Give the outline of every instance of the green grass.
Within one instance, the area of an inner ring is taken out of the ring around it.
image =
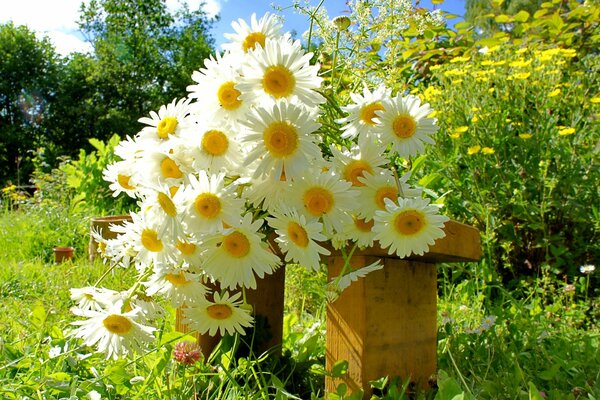
[[[69,324],[76,318],[70,314],[69,288],[93,284],[106,270],[101,262],[90,263],[80,246],[72,263],[54,264],[44,252],[36,252],[34,243],[53,240],[55,233],[40,237],[52,222],[35,213],[5,212],[0,216],[0,263],[0,311],[4,317],[0,321],[0,399],[58,399],[73,396],[82,398],[93,389],[109,399],[130,398],[189,399],[196,390],[204,398],[323,398],[325,331],[324,275],[289,266],[287,270],[286,309],[283,356],[279,358],[263,356],[234,357],[239,342],[228,337],[208,362],[185,368],[171,361],[173,344],[181,338],[181,334],[173,332],[173,315],[164,322],[156,347],[143,357],[131,360],[109,361],[67,336]],[[488,287],[471,266],[459,265],[440,266],[440,287],[438,335],[438,390],[412,394],[413,398],[436,399],[470,398],[485,399],[540,399],[541,393],[549,399],[595,399],[600,397],[600,330],[597,325],[599,312],[598,302],[583,278],[576,281],[575,291],[564,291],[564,285],[548,276],[522,282],[520,287],[510,292],[500,287]],[[106,287],[124,290],[133,279],[127,271],[117,269],[104,280]],[[402,398],[407,383],[393,380],[387,383],[388,399]],[[463,271],[464,276],[454,282],[448,278],[450,268]],[[494,323],[479,331],[484,317],[496,316]],[[76,246],[87,244],[86,230],[79,227],[82,236]],[[21,243],[21,251],[5,250],[13,243]],[[351,398],[340,390],[329,398]],[[78,226],[79,221],[64,221],[63,227]]]

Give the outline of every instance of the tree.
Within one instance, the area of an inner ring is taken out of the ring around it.
[[[168,11],[164,0],[93,0],[86,4],[82,4],[79,25],[86,38],[93,46],[96,65],[90,71],[93,75],[87,79],[93,81],[96,91],[91,102],[102,112],[101,124],[89,123],[89,137],[107,139],[113,133],[123,135],[136,133],[140,127],[137,119],[173,99],[186,96],[186,86],[192,83],[190,77],[193,71],[201,67],[205,58],[212,52],[213,40],[208,33],[212,22],[202,10],[191,11],[185,6],[173,14]]]
[[[52,89],[56,81],[58,66],[58,61],[54,49],[47,38],[39,39],[25,26],[15,26],[10,22],[0,26],[0,97],[0,181],[13,180],[18,184],[24,183],[32,168],[29,160],[32,150],[40,143],[44,141],[44,135],[47,127],[45,123],[48,113],[48,105],[52,100],[54,93]]]
[[[529,15],[533,15],[540,7],[544,0],[466,0],[465,9],[465,20],[469,21],[477,28],[478,28],[483,36],[489,36],[498,31],[510,29],[510,25],[495,22],[493,18],[487,18],[486,15],[493,14],[497,15],[501,14],[514,15],[521,11],[526,11]]]

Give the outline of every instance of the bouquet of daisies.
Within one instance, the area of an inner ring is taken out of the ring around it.
[[[413,95],[392,94],[386,87],[366,88],[360,93],[352,93],[334,127],[337,139],[326,145],[321,124],[323,111],[328,107],[319,65],[311,64],[314,55],[303,50],[301,43],[285,33],[275,16],[267,14],[258,20],[253,16],[249,25],[243,20],[232,23],[235,33],[226,35],[230,42],[223,46],[226,51],[206,60],[204,68],[193,73],[188,97],[174,101],[138,121],[145,125],[138,134],[121,142],[115,153],[122,159],[106,168],[105,175],[115,196],[123,192],[137,199],[140,211],[132,214],[132,221],[116,228],[121,236],[101,243],[98,250],[113,267],[133,268],[140,277],[132,289],[121,293],[96,286],[72,290],[72,297],[78,304],[72,311],[81,318],[73,334],[114,358],[139,350],[153,338],[153,321],[164,314],[153,299],[162,295],[174,307],[184,306],[185,324],[200,333],[241,333],[253,323],[251,308],[244,305],[243,288],[256,288],[256,280],[272,273],[284,263],[294,263],[314,271],[321,269],[320,256],[330,254],[330,248],[373,246],[375,241],[399,257],[425,253],[435,240],[444,236],[443,226],[447,218],[416,189],[407,184],[408,175],[399,176],[392,160],[407,159],[424,151],[424,143],[432,144],[437,127],[429,106]],[[346,270],[346,282],[382,266],[374,264],[365,271]]]

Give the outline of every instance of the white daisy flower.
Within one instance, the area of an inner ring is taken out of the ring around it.
[[[242,308],[241,291],[231,296],[226,291],[220,294],[215,292],[213,298],[212,302],[205,299],[193,306],[183,309],[184,321],[190,329],[196,330],[201,334],[208,334],[213,336],[218,332],[222,335],[227,334],[232,335],[236,333],[244,334],[244,328],[252,326],[253,319],[248,308]]]
[[[321,126],[315,122],[317,117],[315,113],[305,111],[303,107],[283,101],[277,101],[269,108],[258,107],[249,114],[245,123],[248,128],[248,132],[241,140],[247,143],[256,143],[256,145],[247,155],[245,165],[258,161],[253,177],[268,175],[279,179],[284,172],[287,180],[301,177],[307,165],[323,162],[321,152],[315,141],[318,136],[311,134]]]
[[[378,120],[376,112],[384,110],[384,101],[389,98],[391,94],[391,90],[381,86],[372,92],[365,86],[363,90],[363,95],[352,93],[349,95],[354,103],[340,108],[349,115],[336,121],[341,124],[346,124],[341,128],[343,132],[341,137],[347,139],[353,139],[357,137],[367,136],[373,132],[373,128],[378,124]]]
[[[239,174],[244,154],[244,150],[239,143],[239,137],[243,128],[239,125],[235,127],[224,120],[219,121],[205,117],[201,114],[197,126],[193,129],[188,130],[182,137],[182,142],[186,144],[182,151],[191,161],[191,165],[194,171],[204,170],[210,173],[218,173],[222,171],[226,172],[230,176]]]
[[[278,39],[267,40],[264,49],[260,48],[248,54],[247,61],[242,67],[242,80],[236,87],[241,93],[241,100],[257,104],[264,99],[286,99],[291,100],[297,98],[308,107],[314,107],[325,102],[325,98],[316,91],[320,86],[323,79],[318,76],[319,66],[309,64],[314,53],[305,53],[301,47],[300,41],[292,41],[287,37],[282,37]]]
[[[388,162],[382,155],[384,150],[375,144],[370,144],[362,143],[361,145],[355,146],[350,150],[343,148],[341,152],[333,143],[330,147],[333,156],[331,160],[335,169],[346,181],[351,182],[352,186],[359,187],[365,185],[359,178],[364,177],[364,173],[376,174],[383,170],[380,168]]]
[[[135,259],[137,253],[134,249],[135,236],[132,231],[132,229],[126,224],[132,224],[126,221],[123,225],[111,225],[110,229],[119,234],[115,239],[109,239],[104,241],[103,258],[102,257],[103,262],[108,262],[112,265],[118,265],[127,269]]]
[[[175,257],[175,248],[174,243],[176,239],[165,227],[165,223],[159,217],[151,218],[148,214],[138,213],[131,213],[132,219],[132,223],[125,223],[124,226],[130,233],[132,240],[132,248],[136,252],[135,259],[136,268],[141,272],[145,271],[148,267],[154,265],[155,269],[163,265],[171,265]]]
[[[434,144],[435,142],[431,136],[438,130],[436,123],[436,119],[426,117],[433,111],[428,103],[421,105],[421,101],[419,97],[412,95],[405,97],[399,95],[384,102],[385,110],[375,111],[380,123],[375,129],[375,131],[384,145],[391,145],[391,152],[396,152],[402,157],[407,158],[418,154],[424,152],[424,143]]]
[[[148,280],[149,281],[142,283],[147,286],[146,293],[149,296],[160,295],[167,299],[173,307],[179,307],[186,305],[194,304],[204,298],[207,292],[207,288],[200,281],[200,275],[190,273],[180,269],[171,269],[155,270]]]
[[[184,219],[186,226],[187,232],[193,234],[206,234],[220,231],[224,228],[224,224],[231,226],[238,224],[243,207],[243,200],[237,197],[237,186],[235,183],[225,186],[225,173],[208,175],[205,171],[200,171],[197,178],[193,176],[189,177],[190,184],[184,190],[182,195],[185,206],[185,214]]]
[[[222,45],[223,49],[233,52],[242,52],[247,53],[259,47],[264,48],[267,39],[272,39],[277,38],[283,34],[281,32],[282,26],[277,15],[267,13],[257,21],[255,12],[251,17],[250,26],[242,18],[237,21],[233,21],[231,25],[236,33],[224,33],[225,38],[231,41]]]
[[[201,267],[203,260],[202,255],[203,251],[202,242],[193,235],[187,235],[189,236],[179,238],[175,246],[177,250],[175,254],[177,258],[176,265],[181,265],[190,272],[199,273],[201,272]]]
[[[299,215],[295,209],[285,209],[281,212],[275,212],[273,218],[267,218],[269,225],[276,230],[278,236],[275,240],[278,244],[282,252],[286,253],[285,261],[289,262],[292,261],[308,269],[316,271],[320,270],[320,254],[329,255],[330,251],[319,245],[316,241],[323,241],[327,239],[321,232],[322,228],[322,224],[315,220],[307,222],[304,215]]]
[[[285,179],[275,179],[270,176],[265,176],[252,179],[251,184],[245,187],[241,195],[250,202],[255,207],[270,212],[280,207],[284,200],[285,195],[289,189],[290,182]]]
[[[221,55],[217,53],[215,58],[212,57],[204,61],[205,68],[193,72],[192,78],[197,84],[188,86],[186,90],[190,91],[189,97],[196,100],[190,105],[200,115],[210,115],[219,120],[224,120],[231,123],[243,117],[248,110],[249,104],[240,99],[241,92],[235,87],[240,81],[240,67],[243,61],[241,57],[228,53]]]
[[[388,248],[388,254],[395,253],[398,257],[403,258],[413,254],[422,255],[429,250],[429,246],[434,244],[436,240],[445,237],[443,229],[445,222],[450,219],[446,216],[438,214],[440,208],[429,205],[430,199],[410,198],[398,198],[397,203],[385,198],[386,210],[376,212],[374,217],[375,223],[372,230],[376,234],[374,239],[379,241],[382,248]]]
[[[133,296],[130,297],[130,304],[132,308],[139,308],[141,311],[141,316],[140,323],[146,323],[146,321],[153,321],[159,318],[164,318],[167,314],[165,309],[156,301],[152,297],[140,292],[136,292]]]
[[[221,287],[233,289],[237,286],[256,289],[256,282],[255,273],[259,278],[263,278],[265,274],[271,274],[280,264],[279,258],[269,250],[267,244],[262,241],[264,235],[257,232],[265,222],[261,219],[252,222],[252,216],[249,212],[243,218],[240,224],[206,239],[205,243],[207,247],[203,268],[208,275],[219,282]]]
[[[142,117],[138,121],[149,126],[142,129],[138,135],[138,139],[143,141],[148,140],[159,145],[163,144],[164,142],[173,137],[178,137],[182,131],[187,128],[192,124],[191,117],[191,110],[189,104],[192,99],[184,98],[178,101],[175,98],[170,104],[161,106],[158,112],[150,111],[150,118],[146,117]]]
[[[138,137],[125,136],[127,137],[125,139],[121,139],[117,146],[114,149],[114,154],[123,160],[133,160],[141,157],[140,143],[138,141]]]
[[[342,236],[356,243],[359,248],[365,248],[373,246],[374,240],[375,235],[372,229],[374,225],[374,219],[367,220],[356,215],[354,215],[352,219],[352,223],[345,225],[344,230]]]
[[[163,232],[168,231],[172,237],[180,237],[184,232],[181,213],[183,208],[181,191],[178,190],[180,186],[171,186],[159,183],[144,188],[140,190],[141,201],[138,203],[143,213],[145,213],[147,218],[162,221],[163,225],[158,227],[158,231]]]
[[[394,201],[399,197],[405,198],[412,197],[420,197],[423,190],[412,188],[406,183],[410,176],[410,172],[398,179],[388,170],[383,170],[376,174],[371,174],[366,172],[363,177],[358,178],[364,185],[358,188],[360,208],[357,215],[367,220],[371,220],[377,210],[385,210],[385,198]]]
[[[129,160],[118,161],[111,164],[106,167],[103,172],[103,179],[110,183],[109,187],[113,192],[113,197],[117,197],[120,193],[125,193],[130,197],[135,198],[137,194],[136,190],[140,188],[138,186],[135,182],[135,176],[137,167],[136,163]]]
[[[73,308],[72,312],[81,317],[87,317],[87,320],[72,322],[73,325],[80,326],[71,332],[71,336],[84,339],[83,344],[89,346],[96,346],[99,352],[104,352],[107,358],[117,359],[132,352],[142,352],[145,344],[154,340],[153,332],[157,329],[139,323],[141,310],[136,308],[126,312],[122,311],[123,303],[120,299],[112,305],[109,309],[96,311]]]
[[[137,162],[138,173],[136,182],[143,186],[150,186],[156,182],[162,183],[172,186],[179,185],[185,182],[187,175],[193,171],[190,165],[185,164],[182,158],[178,156],[180,152],[167,152],[154,150],[152,151],[147,151],[143,159]]]
[[[112,304],[114,297],[118,292],[109,289],[93,287],[92,285],[87,287],[79,288],[70,288],[70,296],[73,301],[77,302],[77,308],[84,310],[90,310],[99,311],[105,309],[108,304]]]
[[[327,235],[333,234],[333,230],[342,231],[344,224],[350,222],[352,217],[350,213],[357,207],[356,197],[359,193],[355,190],[351,189],[351,183],[341,179],[339,176],[331,171],[327,172],[309,171],[302,179],[295,181],[288,194],[288,202],[309,219],[317,219],[321,218]]]

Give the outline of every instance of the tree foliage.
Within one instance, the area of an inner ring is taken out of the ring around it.
[[[24,26],[15,27],[12,23],[0,26],[0,152],[0,182],[12,181],[22,184],[26,183],[33,167],[32,153],[43,154],[45,165],[56,166],[60,155],[75,157],[81,148],[91,150],[89,139],[108,140],[115,132],[121,136],[134,134],[140,129],[139,118],[176,98],[185,96],[193,70],[203,67],[203,60],[212,52],[213,40],[209,33],[213,21],[201,10],[191,10],[183,4],[177,12],[168,11],[165,0],[93,0],[82,5],[79,24],[82,32],[94,49],[91,54],[74,53],[65,58],[58,57],[47,38],[38,39],[33,32]]]
[[[107,139],[113,131],[122,135],[135,133],[139,127],[137,119],[172,99],[186,94],[186,86],[191,83],[190,77],[193,70],[201,67],[204,59],[212,52],[213,39],[207,34],[212,22],[202,10],[192,11],[185,7],[171,15],[164,0],[93,0],[87,4],[82,4],[79,24],[84,35],[94,48],[94,68],[91,72],[96,90],[97,104],[101,111],[103,123],[93,127],[92,137]]]
[[[47,39],[38,40],[33,32],[24,26],[15,26],[11,22],[0,26],[0,102],[0,182],[12,176],[18,183],[25,181],[30,169],[28,163],[29,153],[43,138],[48,127],[45,123],[48,113],[48,105],[53,99],[58,67],[55,51]]]

